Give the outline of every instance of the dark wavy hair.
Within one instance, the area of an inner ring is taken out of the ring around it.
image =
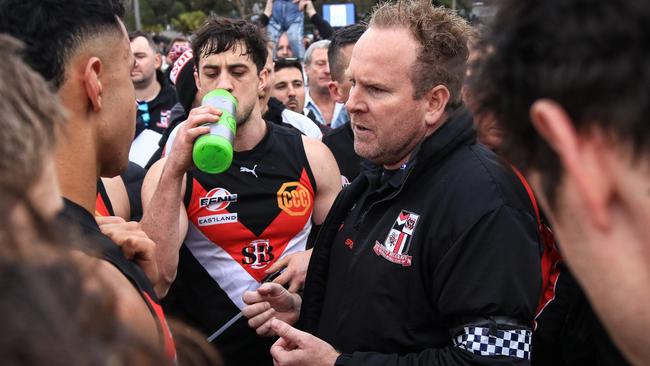
[[[212,54],[218,54],[232,49],[236,49],[238,44],[241,43],[246,46],[246,52],[241,54],[249,57],[256,66],[258,73],[263,70],[268,53],[267,44],[268,40],[260,28],[253,23],[248,21],[232,19],[211,15],[201,28],[197,31],[192,41],[192,48],[198,70],[201,59]]]
[[[578,132],[585,132],[596,126],[623,142],[628,143],[637,153],[648,148],[650,141],[650,123],[646,120],[650,114],[650,58],[650,1],[622,0],[616,2],[581,0],[508,0],[502,2],[490,33],[488,33],[481,61],[469,81],[480,113],[493,114],[505,131],[503,153],[517,165],[524,169],[531,169],[542,173],[544,190],[552,205],[555,200],[555,187],[562,174],[558,157],[534,129],[529,116],[530,108],[535,101],[542,98],[554,100],[564,108],[573,121]]]

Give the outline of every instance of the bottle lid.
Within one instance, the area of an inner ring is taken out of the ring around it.
[[[193,149],[193,159],[194,163],[198,169],[206,173],[212,174],[216,174],[224,172],[230,167],[233,157],[233,150],[232,146],[228,140],[220,136],[212,135],[207,134],[200,137],[196,140]]]

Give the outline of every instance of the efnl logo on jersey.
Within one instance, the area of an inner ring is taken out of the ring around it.
[[[205,197],[200,198],[199,203],[199,208],[204,208],[209,211],[218,212],[224,210],[233,202],[237,202],[237,194],[232,194],[224,188],[214,188],[207,193]],[[237,213],[224,213],[198,217],[198,225],[201,227],[236,222],[238,217]]]
[[[291,216],[302,216],[308,211],[312,204],[311,199],[312,199],[310,191],[302,184],[297,181],[284,183],[277,192],[278,206],[285,212]]]
[[[419,219],[419,215],[408,211],[402,210],[393,225],[383,244],[377,240],[373,248],[376,254],[381,256],[391,262],[407,266],[411,266],[412,257],[407,254],[410,246],[410,242]]]
[[[259,240],[255,240],[253,241],[242,249],[242,253],[243,257],[242,262],[243,264],[250,265],[254,269],[260,269],[265,267],[274,259],[274,255],[272,252],[273,248],[270,244],[269,239],[263,239]]]

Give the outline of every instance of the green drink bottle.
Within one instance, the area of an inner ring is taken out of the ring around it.
[[[235,117],[238,103],[235,97],[225,89],[215,89],[206,94],[202,100],[201,106],[209,105],[213,106],[222,111],[219,121],[209,125],[211,133],[198,137],[194,144],[193,151],[193,161],[197,168],[205,173],[214,174],[222,173],[230,167],[233,156],[233,147],[237,124]]]

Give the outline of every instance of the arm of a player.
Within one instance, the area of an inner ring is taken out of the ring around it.
[[[320,141],[309,137],[303,136],[303,144],[307,158],[316,182],[316,188],[312,218],[313,225],[321,225],[324,221],[333,203],[341,189],[340,174],[337,164],[330,150]],[[283,273],[272,282],[284,285],[288,283],[290,292],[294,292],[303,287],[312,251],[311,249],[306,251],[294,253],[283,258],[278,261],[270,268],[265,272],[270,273],[286,267]]]
[[[142,189],[143,218],[141,222],[141,227],[156,244],[156,259],[159,271],[159,280],[154,286],[156,292],[160,298],[164,297],[176,276],[179,250],[188,228],[188,217],[182,199],[186,188],[183,176],[175,178],[164,172],[166,157],[153,164],[145,178]]]
[[[161,340],[156,321],[143,298],[138,291],[118,269],[107,261],[91,257],[78,251],[74,251],[73,254],[76,261],[83,265],[88,265],[96,271],[97,277],[84,284],[85,286],[111,290],[114,297],[117,315],[121,322],[136,335],[147,342],[152,347],[157,348],[161,347]]]
[[[161,299],[167,292],[176,275],[179,249],[188,229],[187,216],[183,203],[185,173],[193,167],[192,154],[194,142],[199,136],[209,133],[209,127],[204,124],[217,122],[222,112],[211,106],[202,106],[193,109],[189,114],[188,119],[178,126],[174,141],[167,141],[172,147],[169,155],[152,166],[144,180],[142,190],[143,218],[141,222],[142,228],[156,244],[156,257],[158,264],[160,279],[154,288]]]
[[[121,176],[117,176],[112,178],[101,178],[113,209],[115,215],[122,218],[126,221],[131,221],[131,214],[128,194],[123,180]]]
[[[316,182],[317,190],[315,194],[315,201],[312,216],[312,220],[315,225],[321,225],[324,221],[333,203],[341,189],[341,178],[339,168],[333,155],[323,142],[304,136],[302,137],[307,158]]]

